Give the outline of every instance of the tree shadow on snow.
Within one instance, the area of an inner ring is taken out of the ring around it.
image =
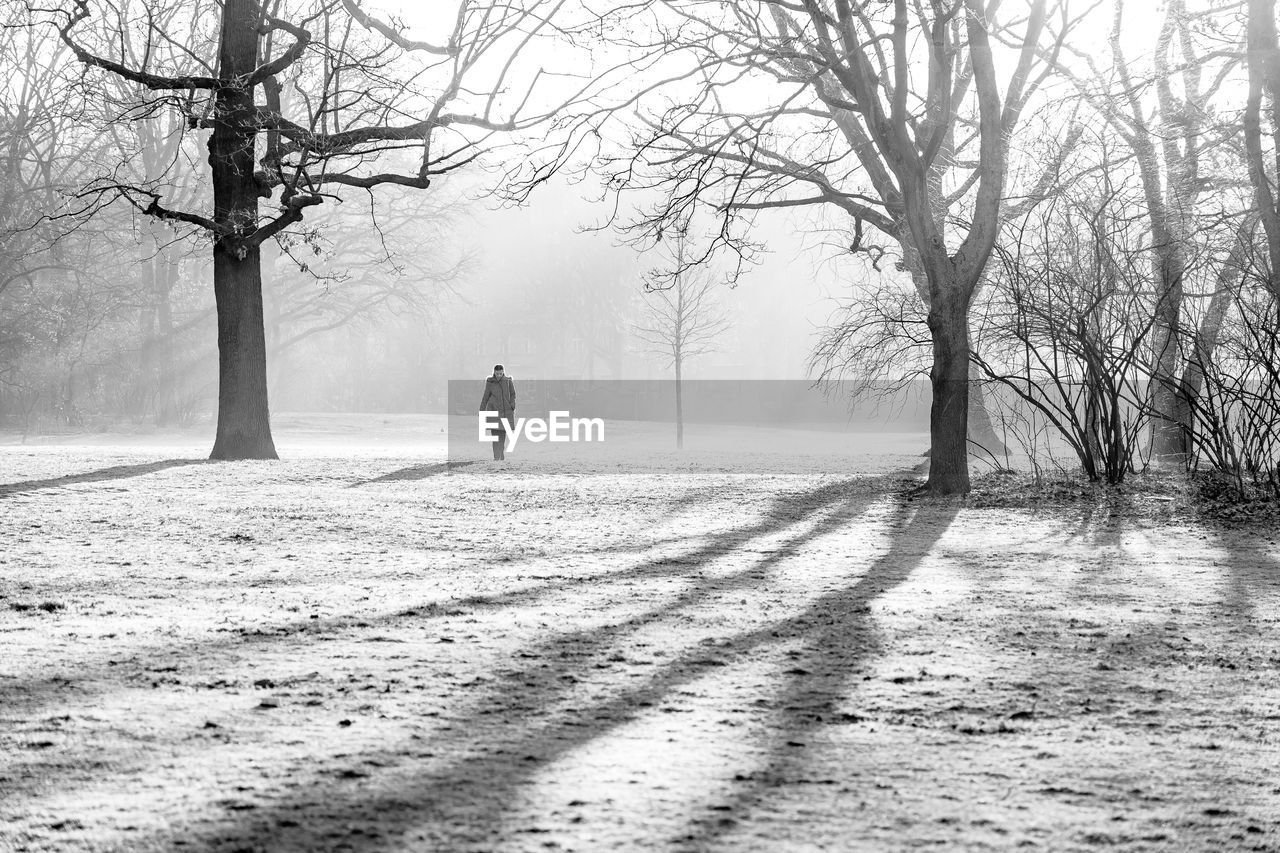
[[[857,723],[865,719],[847,705],[862,677],[861,668],[879,649],[869,614],[871,602],[905,582],[947,530],[959,511],[958,505],[925,503],[910,507],[900,503],[890,527],[894,531],[889,546],[853,585],[823,595],[803,615],[774,626],[771,631],[801,646],[771,700],[765,700],[776,713],[767,730],[764,760],[752,772],[735,774],[730,792],[707,805],[706,818],[695,818],[687,835],[675,840],[682,846],[703,849],[734,829],[757,808],[789,787],[856,784],[858,767],[842,766],[840,779],[817,778],[809,760],[809,744],[824,739],[823,730]]]
[[[378,483],[422,480],[434,476],[446,473],[474,464],[474,460],[464,460],[411,466],[394,471],[382,476],[352,484],[351,488]]]
[[[95,471],[47,479],[0,484],[0,498],[14,494],[81,484],[123,479],[154,473],[171,468],[208,463],[208,459],[171,459],[151,463],[115,466]]]
[[[647,580],[698,576],[705,564],[732,553],[755,539],[781,530],[838,500],[851,512],[859,511],[884,494],[885,480],[870,478],[841,481],[815,489],[779,492],[772,507],[759,521],[711,535],[701,546],[679,554],[654,557],[622,570],[606,570],[596,574],[560,576],[506,591],[453,598],[447,602],[448,612],[456,613],[463,608],[494,610],[531,605],[549,596],[581,589]],[[239,634],[178,645],[170,641],[132,650],[131,659],[142,660],[158,656],[167,659],[196,653],[207,659],[223,651],[269,651],[271,644],[288,640],[328,639],[333,632],[388,627],[411,620],[416,623],[442,614],[445,606],[434,600],[410,603],[384,614],[342,614],[315,619],[306,616],[278,622]],[[62,673],[45,673],[27,680],[12,680],[4,685],[8,698],[34,715],[36,709],[56,700],[57,690],[65,679]],[[96,660],[83,660],[74,673],[77,680],[90,681],[115,673],[109,657],[118,656],[118,652],[104,653]],[[642,549],[680,544],[696,537],[686,536],[647,540]],[[777,550],[769,558],[758,563],[752,577],[763,578],[769,565],[787,555]],[[632,546],[622,547],[601,547],[596,551],[614,553],[632,551]],[[229,578],[218,586],[232,587],[244,584],[240,578]]]
[[[1264,531],[1257,529],[1225,529],[1218,527],[1213,529],[1217,543],[1227,552],[1226,565],[1227,571],[1221,606],[1228,616],[1248,622],[1248,629],[1263,630],[1263,626],[1251,624],[1256,600],[1274,593],[1280,586],[1280,561],[1274,541],[1275,531],[1266,531],[1269,543],[1260,541]]]
[[[757,623],[710,646],[695,644],[643,668],[626,660],[623,649],[641,630],[694,618],[724,595],[757,589],[779,563],[819,537],[848,527],[884,495],[856,480],[778,497],[758,522],[716,535],[676,564],[688,575],[688,586],[659,605],[613,624],[559,633],[513,654],[510,668],[500,669],[458,691],[455,714],[427,740],[400,741],[375,754],[318,756],[296,768],[296,778],[308,776],[307,784],[278,793],[256,810],[206,815],[215,825],[186,838],[190,849],[213,849],[229,843],[265,844],[269,849],[314,849],[334,846],[363,851],[396,850],[425,841],[444,849],[489,848],[511,842],[521,828],[509,825],[510,812],[550,762],[580,750],[647,714],[681,687],[690,687],[718,667],[752,662],[785,645],[802,644],[802,657],[775,692],[784,716],[772,739],[767,769],[744,780],[732,797],[741,811],[759,799],[771,780],[793,771],[797,759],[790,743],[829,723],[859,664],[877,650],[868,619],[869,602],[906,580],[954,519],[959,507],[930,504],[899,505],[888,551],[859,573],[856,559],[849,558],[851,583],[820,596],[796,616]],[[745,566],[721,574],[702,571],[710,561],[739,552],[748,558]],[[717,830],[714,826],[694,826],[688,840],[710,840]],[[639,578],[647,571],[671,572],[669,564],[647,563],[630,570]],[[783,541],[762,550],[759,538],[783,533]],[[621,670],[607,685],[592,685],[608,669]]]
[[[625,584],[637,581],[700,576],[707,564],[739,552],[755,553],[747,548],[761,538],[779,533],[791,526],[813,520],[823,511],[846,521],[865,511],[873,501],[886,495],[886,480],[853,478],[809,490],[784,491],[776,495],[769,510],[754,524],[734,527],[705,536],[694,534],[647,540],[642,550],[678,544],[694,539],[704,540],[703,544],[681,553],[667,554],[643,561],[623,570],[606,570],[596,574],[573,576],[509,591],[473,595],[453,600],[453,605],[482,608],[499,608],[531,604],[549,595],[578,588]],[[771,567],[805,542],[834,528],[829,520],[811,533],[792,537],[787,546],[775,549],[756,562],[750,574],[750,578],[763,579]],[[635,546],[607,546],[597,549],[602,553],[616,553],[636,550]],[[683,507],[685,498],[673,502],[673,514]],[[711,578],[706,581],[713,589],[717,579]]]

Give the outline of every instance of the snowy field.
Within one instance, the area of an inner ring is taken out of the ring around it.
[[[566,471],[532,458],[447,466],[444,417],[277,416],[279,463],[206,463],[210,432],[77,436],[0,447],[0,851],[489,851],[1280,850],[1280,548],[1275,530],[1207,527],[1160,507],[1117,516],[1086,505],[1013,510],[907,499],[903,483],[919,465],[924,436],[863,436],[855,445],[764,466],[725,462],[705,447],[662,465],[607,461]]]

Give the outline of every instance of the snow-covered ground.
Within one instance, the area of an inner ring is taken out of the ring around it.
[[[1280,850],[1280,551],[1275,530],[1203,527],[1159,508],[1116,516],[1089,506],[1015,510],[909,500],[902,489],[924,443],[921,436],[883,436],[765,466],[724,462],[717,447],[639,466],[615,458],[568,468],[529,458],[448,466],[443,416],[277,416],[279,462],[207,463],[209,432],[77,436],[0,448],[0,850],[722,851],[955,849]]]

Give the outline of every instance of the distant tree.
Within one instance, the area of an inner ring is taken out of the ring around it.
[[[363,200],[318,209],[305,232],[287,234],[277,245],[264,246],[264,274],[274,279],[264,298],[269,385],[273,400],[319,409],[338,407],[358,411],[387,410],[392,400],[419,401],[427,378],[420,367],[407,377],[389,348],[399,345],[403,358],[417,359],[435,343],[424,340],[429,326],[455,297],[474,266],[474,257],[459,246],[455,231],[463,204],[446,193],[425,193],[393,187]],[[372,367],[369,361],[385,354],[385,361]]]
[[[636,295],[634,285],[638,273],[633,255],[624,248],[610,245],[596,234],[571,234],[563,232],[545,237],[543,242],[549,263],[547,268],[528,270],[519,276],[522,292],[519,300],[513,303],[526,322],[516,319],[512,326],[535,338],[534,343],[542,353],[559,351],[561,363],[573,373],[588,379],[595,378],[600,364],[615,379],[621,374],[628,330],[634,314]]]
[[[56,250],[58,242],[77,227],[75,223],[54,218],[69,209],[67,195],[85,175],[86,164],[94,161],[105,145],[93,134],[84,132],[76,115],[78,103],[74,86],[59,69],[69,52],[47,33],[32,27],[34,18],[21,3],[3,0],[0,7],[6,25],[0,32],[0,70],[6,81],[5,95],[0,98],[0,295],[18,280],[29,280],[44,272],[67,271],[69,267]]]
[[[719,288],[708,270],[687,266],[687,247],[683,236],[675,239],[673,258],[675,273],[669,280],[646,287],[645,317],[633,329],[635,335],[654,353],[666,359],[665,366],[673,368],[674,382],[677,449],[682,449],[684,432],[682,384],[684,366],[689,360],[715,350],[715,340],[728,329],[729,324],[717,301]]]
[[[384,184],[424,190],[439,176],[474,167],[500,140],[537,128],[554,130],[553,140],[500,175],[515,184],[515,195],[543,180],[570,155],[588,128],[591,100],[611,79],[584,67],[578,74],[548,74],[537,67],[531,46],[544,37],[563,35],[567,25],[557,22],[564,0],[458,0],[446,36],[434,42],[409,38],[402,30],[368,14],[357,0],[223,0],[216,27],[198,6],[169,0],[112,3],[72,0],[56,24],[60,38],[82,64],[107,74],[86,76],[86,86],[108,96],[112,76],[137,85],[142,93],[116,108],[118,121],[148,120],[175,110],[182,118],[179,132],[207,133],[210,198],[202,205],[178,207],[158,183],[105,178],[88,190],[100,202],[124,200],[147,215],[202,233],[212,241],[219,352],[218,424],[212,459],[276,458],[269,422],[260,246],[302,222],[307,210],[352,190],[369,192]],[[274,199],[269,212],[259,207],[262,199]]]
[[[69,52],[53,32],[34,26],[35,17],[22,2],[0,0],[0,75],[7,83],[0,101],[0,416],[29,430],[36,422],[64,425],[79,423],[84,393],[94,385],[92,371],[128,347],[136,336],[116,334],[110,344],[92,340],[106,329],[118,333],[137,299],[131,276],[112,274],[123,255],[120,241],[105,240],[105,223],[86,224],[64,215],[78,209],[72,195],[111,144],[83,126],[81,102],[73,82],[64,72]],[[127,217],[117,217],[110,227],[127,227]]]
[[[451,293],[460,275],[470,266],[470,257],[448,245],[453,218],[429,196],[392,189],[382,194],[379,205],[371,195],[365,204],[331,208],[316,218],[318,227],[305,233],[289,235],[270,251],[269,266],[278,286],[269,292],[266,307],[268,355],[271,359],[306,340],[347,326],[373,322],[388,315],[427,315],[444,295]]]

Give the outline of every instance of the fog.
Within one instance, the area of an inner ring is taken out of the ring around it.
[[[662,264],[664,258],[625,246],[606,221],[613,207],[588,197],[592,187],[560,181],[538,191],[527,204],[501,206],[486,198],[461,199],[452,207],[452,222],[436,244],[394,246],[394,257],[369,264],[362,274],[387,281],[397,278],[396,265],[412,258],[425,268],[459,268],[450,280],[440,282],[410,278],[403,285],[419,291],[418,304],[392,303],[364,318],[314,335],[303,344],[283,353],[271,370],[272,408],[289,411],[442,412],[448,380],[481,379],[499,362],[517,379],[659,379],[672,377],[670,359],[634,334],[646,311],[646,271]],[[822,251],[808,251],[783,215],[761,230],[766,253],[731,286],[723,269],[708,270],[716,280],[715,301],[728,322],[708,353],[685,360],[684,375],[692,379],[805,379],[815,330],[828,319],[839,283],[835,268],[821,262]],[[278,262],[275,289],[298,287],[298,269]]]
[[[62,0],[0,0],[0,497],[7,535],[0,542],[0,851],[706,850],[1280,850],[1280,630],[1280,0],[637,0]]]

